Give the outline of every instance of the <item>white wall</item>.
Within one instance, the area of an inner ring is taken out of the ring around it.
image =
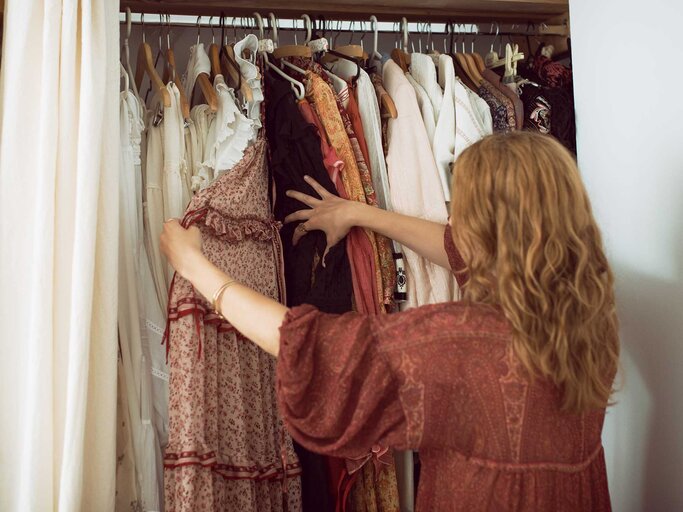
[[[579,164],[588,187],[617,278],[618,305],[621,325],[623,388],[617,396],[618,405],[609,410],[604,435],[612,498],[615,511],[683,511],[683,100],[683,67],[680,60],[680,26],[683,21],[683,3],[678,0],[570,0],[577,118]]]

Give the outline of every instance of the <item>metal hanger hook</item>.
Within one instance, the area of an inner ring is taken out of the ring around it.
[[[197,19],[197,43],[195,44],[199,45],[200,44],[201,28],[201,16],[198,16]]]
[[[142,33],[142,42],[145,43],[146,43],[146,37],[144,21],[144,12],[142,12],[140,16],[141,29]]]
[[[355,33],[355,21],[351,21],[350,26],[350,35],[348,44],[350,45],[352,44]]]
[[[401,22],[402,35],[403,51],[407,52],[408,48],[408,40],[409,36],[408,23],[406,17],[402,17]]]
[[[214,17],[215,16],[210,16],[209,21],[209,26],[211,30],[212,40],[212,44],[215,44],[215,36],[214,27],[212,21]]]
[[[163,48],[163,44],[162,41],[164,26],[163,20],[163,16],[160,12],[159,15],[160,20],[159,25],[159,36],[158,34],[159,51],[161,52]]]
[[[462,54],[467,53],[466,50],[466,44],[467,26],[464,22],[460,28],[462,36],[462,42],[461,40],[462,48]]]
[[[170,51],[171,45],[170,39],[171,25],[171,18],[170,14],[166,14],[167,31],[166,33],[167,47]]]
[[[490,49],[490,53],[494,53],[494,48],[495,42],[498,37],[500,28],[498,23],[496,22],[492,22],[490,27],[489,34],[493,34],[493,29],[495,25],[496,30],[495,35],[491,42]]]
[[[364,51],[364,46],[363,44],[366,33],[365,28],[365,21],[359,21],[360,28],[361,32],[361,36],[359,42],[360,46]]]

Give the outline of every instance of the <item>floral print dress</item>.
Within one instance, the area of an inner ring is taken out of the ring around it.
[[[210,304],[184,279],[176,275],[171,286],[166,340],[170,366],[169,444],[164,455],[166,512],[225,511],[255,512],[268,511],[297,511],[301,509],[300,466],[290,438],[286,433],[276,407],[275,374],[275,359],[238,333],[230,324],[213,312]],[[202,235],[203,251],[209,260],[241,283],[273,299],[280,300],[283,293],[279,224],[273,220],[268,199],[268,179],[265,138],[261,138],[245,151],[242,161],[193,198],[183,221],[184,226],[197,225]]]

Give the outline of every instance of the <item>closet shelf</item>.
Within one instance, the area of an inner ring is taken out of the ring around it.
[[[120,0],[121,11],[128,7],[134,12],[179,14],[184,15],[219,15],[222,11],[227,15],[250,15],[255,11],[264,14],[272,12],[279,17],[297,17],[304,13],[312,15],[323,15],[329,19],[364,19],[373,14],[383,21],[394,21],[405,15],[409,20],[471,22],[535,22],[546,21],[568,12],[568,0],[363,0],[316,0],[265,0],[261,1],[245,0],[230,1],[222,0],[197,0],[190,2],[186,0]]]

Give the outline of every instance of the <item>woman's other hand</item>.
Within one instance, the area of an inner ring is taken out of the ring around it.
[[[293,244],[296,245],[301,238],[310,231],[319,230],[325,232],[327,239],[327,250],[344,238],[355,224],[353,218],[355,209],[364,205],[357,202],[343,199],[329,192],[311,177],[305,176],[305,180],[316,192],[320,197],[319,199],[298,191],[290,190],[286,192],[287,196],[295,199],[310,207],[293,213],[286,217],[285,223],[297,222],[301,221],[300,227],[295,230],[293,237]]]
[[[167,259],[170,265],[183,277],[188,278],[188,274],[193,265],[193,263],[197,261],[197,257],[203,257],[201,251],[202,243],[200,230],[195,226],[185,229],[180,223],[178,219],[170,219],[164,223],[163,231],[160,237],[160,247]]]

